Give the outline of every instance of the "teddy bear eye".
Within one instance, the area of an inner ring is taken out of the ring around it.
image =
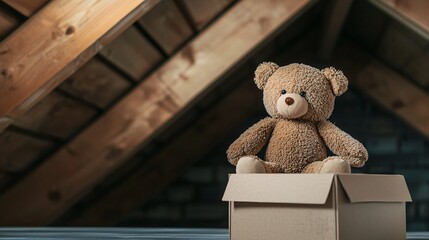
[[[300,92],[300,96],[305,97],[306,96],[306,92],[305,91],[301,91],[303,92]]]
[[[282,95],[286,94],[286,90],[283,89],[281,92]]]

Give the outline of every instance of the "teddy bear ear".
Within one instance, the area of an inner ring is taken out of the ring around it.
[[[279,67],[278,65],[272,62],[262,62],[257,68],[255,72],[255,76],[254,80],[258,88],[262,90],[264,87],[268,79]]]
[[[330,81],[334,95],[336,96],[340,96],[342,94],[347,90],[348,86],[348,81],[343,72],[332,67],[330,67],[322,70],[322,72],[326,78]]]

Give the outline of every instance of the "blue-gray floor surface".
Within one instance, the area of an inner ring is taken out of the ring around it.
[[[44,240],[61,239],[65,240],[80,239],[129,239],[152,239],[156,240],[161,239],[187,239],[192,240],[196,239],[219,240],[229,240],[228,229],[209,229],[165,228],[70,228],[72,227],[64,228],[46,227],[48,228],[0,228],[0,239],[21,240]],[[407,234],[407,240],[427,239],[429,240],[429,232],[411,232]]]

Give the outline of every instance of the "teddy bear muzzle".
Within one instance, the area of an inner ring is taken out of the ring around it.
[[[300,95],[298,94],[292,93],[288,93],[280,96],[277,101],[277,105],[276,107],[279,114],[284,117],[290,119],[298,118],[303,116],[307,113],[308,109],[308,103],[306,99]]]

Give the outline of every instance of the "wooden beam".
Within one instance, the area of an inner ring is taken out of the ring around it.
[[[197,0],[178,0],[178,3],[184,6],[189,13],[195,28],[199,30],[203,29],[211,20],[219,14],[230,4],[235,0],[207,0],[203,1]]]
[[[27,112],[16,119],[13,124],[14,126],[18,126],[22,128],[54,137],[63,140],[68,140],[70,136],[94,119],[97,115],[97,110],[87,105],[61,94],[56,91],[50,93]]]
[[[162,61],[162,56],[144,36],[133,26],[129,28],[120,36],[100,51],[100,55],[103,56],[129,76],[129,78],[139,82],[147,72],[152,69]]]
[[[0,117],[8,117],[13,119],[26,111],[71,74],[110,41],[152,7],[157,1],[130,0],[125,4],[121,1],[110,1],[78,0],[74,1],[58,0],[50,3],[13,33],[0,43]]]
[[[329,58],[336,44],[338,38],[348,14],[353,1],[354,0],[331,0],[328,6],[328,10],[324,13],[324,25],[322,29],[318,52],[318,57],[325,60]]]
[[[4,2],[25,16],[28,17],[32,16],[33,14],[39,10],[51,0],[30,0],[32,1],[24,0],[3,0],[3,2]]]
[[[352,84],[361,90],[371,98],[402,119],[418,130],[427,137],[429,138],[429,126],[428,122],[429,116],[429,111],[427,111],[429,104],[429,95],[423,90],[416,86],[408,79],[393,70],[367,53],[364,49],[350,43],[346,43],[341,45],[337,52],[334,61],[335,66],[343,70],[350,80]]]
[[[253,115],[262,108],[261,93],[255,86],[252,80],[252,76],[248,76],[247,80],[243,83],[231,93],[196,120],[192,124],[187,130],[178,136],[157,154],[146,161],[146,163],[124,181],[109,190],[107,194],[100,196],[98,201],[94,204],[80,213],[73,219],[67,223],[67,225],[78,226],[99,226],[114,225],[118,223],[133,210],[141,206],[162,190],[184,172],[185,169],[194,162],[200,159],[233,131],[235,127],[241,123],[246,121]]]
[[[263,41],[315,2],[307,0],[294,0],[288,1],[276,0],[274,1],[242,1],[235,5],[218,20],[180,51],[101,117],[48,159],[0,196],[0,211],[5,218],[0,218],[0,225],[45,225],[57,217],[89,191],[102,179],[120,166],[156,131],[171,119],[174,115],[187,107],[219,78],[241,61]]]
[[[81,98],[93,104],[102,109],[106,109],[110,104],[131,88],[131,83],[119,74],[104,64],[98,57],[94,57],[77,71],[67,80],[62,83],[58,88],[76,97]]]
[[[0,134],[0,146],[2,146],[0,149],[0,172],[14,172],[12,173],[21,172],[26,169],[31,165],[38,160],[48,152],[52,151],[55,147],[55,143],[50,141],[40,139],[17,132],[13,130],[8,129]]]
[[[429,17],[428,13],[429,5],[429,1],[425,0],[370,0],[372,3],[393,17],[406,25],[411,28],[422,36],[427,40],[429,40]]]
[[[170,55],[182,45],[186,40],[190,38],[193,34],[192,28],[188,24],[182,13],[176,5],[174,1],[164,1],[159,4],[150,12],[144,16],[139,20],[139,24],[153,37],[163,50],[166,54]]]

